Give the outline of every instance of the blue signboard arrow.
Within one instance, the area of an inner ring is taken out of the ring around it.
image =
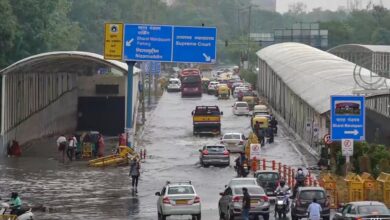
[[[331,96],[331,140],[351,139],[359,141],[365,140],[365,98],[362,96]]]

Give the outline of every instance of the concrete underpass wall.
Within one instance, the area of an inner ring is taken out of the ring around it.
[[[5,152],[6,147],[8,142],[14,139],[18,141],[20,145],[29,141],[43,137],[68,131],[72,131],[76,128],[77,120],[77,101],[78,93],[76,88],[72,90],[62,94],[62,96],[40,111],[35,113],[18,125],[4,134],[3,141],[4,145],[0,152]]]

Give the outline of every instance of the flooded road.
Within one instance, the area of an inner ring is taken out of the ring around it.
[[[214,96],[204,95],[200,98],[190,98],[182,99],[179,93],[164,93],[159,102],[148,118],[139,145],[147,149],[147,158],[141,165],[141,175],[137,194],[131,191],[128,173],[128,167],[98,168],[88,168],[85,162],[79,161],[63,165],[56,160],[56,150],[54,138],[37,143],[26,157],[18,158],[3,158],[0,162],[0,196],[5,197],[12,191],[19,191],[23,202],[33,205],[41,204],[51,209],[46,212],[34,212],[38,219],[137,219],[142,220],[157,219],[156,200],[154,193],[161,190],[166,181],[185,180],[191,180],[201,198],[203,219],[218,219],[218,204],[219,194],[231,178],[235,177],[234,167],[214,167],[204,168],[199,165],[199,150],[204,144],[213,144],[219,142],[219,137],[196,137],[192,135],[192,122],[191,111],[198,105],[218,105],[224,113],[222,120],[222,133],[229,132],[243,132],[246,136],[250,130],[250,124],[249,117],[232,115],[232,105],[235,100],[219,100]],[[305,165],[281,127],[274,143],[266,145],[262,150],[262,154],[269,160],[275,160],[294,167]],[[190,219],[187,217],[172,217],[168,219]],[[232,155],[231,160],[235,159],[236,155]],[[39,153],[42,148],[43,153]]]

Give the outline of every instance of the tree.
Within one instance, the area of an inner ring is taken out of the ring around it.
[[[4,68],[5,67],[9,64],[10,60],[10,56],[12,49],[14,45],[15,33],[17,31],[16,20],[15,16],[13,14],[12,8],[9,2],[9,0],[0,0],[0,55],[0,69]]]

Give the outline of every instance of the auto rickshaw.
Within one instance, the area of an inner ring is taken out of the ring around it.
[[[260,105],[255,105],[253,109],[253,115],[260,114],[269,115],[269,110],[267,106],[266,105],[258,104]]]
[[[260,115],[253,117],[251,120],[251,126],[253,131],[259,139],[259,143],[260,142],[262,146],[264,146],[266,139],[268,136],[269,118],[265,116],[258,116]],[[259,127],[258,131],[256,128],[256,124],[259,123]]]
[[[253,110],[255,105],[257,105],[256,101],[256,97],[252,96],[243,96],[242,101],[247,102],[249,107],[249,110]]]
[[[230,90],[226,84],[222,84],[218,86],[218,99],[229,99],[230,97]]]

